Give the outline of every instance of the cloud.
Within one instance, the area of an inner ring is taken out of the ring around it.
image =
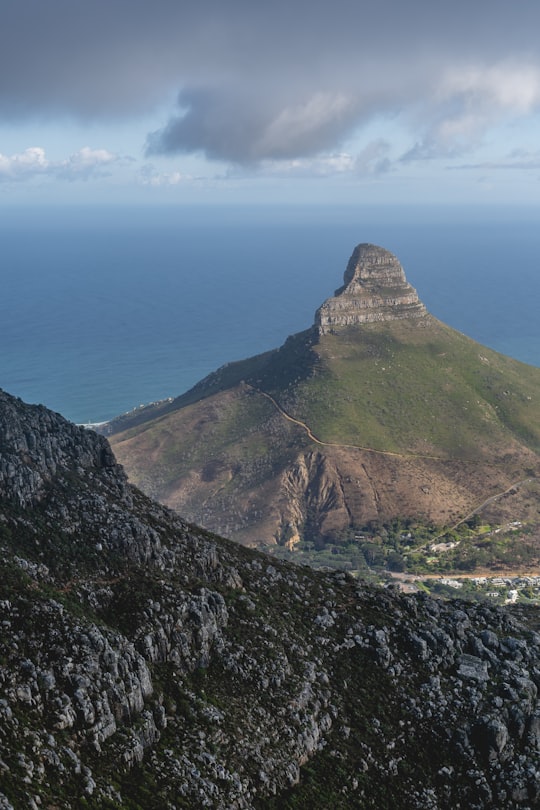
[[[84,147],[70,156],[69,155],[68,159],[57,164],[53,164],[53,169],[57,176],[67,180],[84,179],[88,179],[92,177],[101,177],[110,173],[109,170],[112,165],[123,161],[116,155],[105,149],[92,149],[88,147]]]
[[[195,179],[191,176],[185,174],[178,170],[167,172],[159,172],[152,164],[147,164],[140,169],[139,178],[142,185],[157,187],[176,186],[191,182]]]
[[[488,128],[506,118],[515,119],[534,112],[540,108],[540,67],[529,64],[521,64],[513,62],[482,67],[475,65],[461,65],[448,70],[440,79],[432,94],[423,105],[417,114],[427,122],[425,136],[403,155],[402,161],[424,160],[443,156],[451,157],[460,154],[477,145]]]
[[[527,171],[540,169],[540,150],[531,151],[521,150],[515,150],[507,156],[498,160],[494,160],[463,164],[458,164],[447,167],[448,169],[457,170],[522,170]]]
[[[378,175],[383,174],[391,170],[393,163],[389,156],[390,146],[384,139],[379,139],[368,144],[357,156],[355,160],[355,170],[357,174],[364,175]]]
[[[273,98],[261,89],[259,98],[250,100],[233,88],[221,87],[210,90],[196,90],[180,94],[179,105],[184,112],[171,118],[166,127],[149,135],[147,154],[172,153],[179,151],[202,151],[208,157],[242,163],[254,163],[266,159],[285,159],[317,153],[338,140],[343,132],[353,128],[357,118],[355,103],[345,93],[317,92],[304,99],[282,102],[281,97]]]
[[[45,156],[45,151],[39,147],[32,147],[19,154],[15,154],[9,157],[5,156],[0,153],[0,179],[26,178],[45,173],[49,167],[49,163]]]
[[[92,149],[85,146],[62,161],[52,161],[48,160],[44,149],[40,147],[31,147],[26,149],[21,153],[8,156],[0,154],[0,181],[26,181],[40,177],[55,177],[71,181],[79,179],[87,180],[93,177],[103,176],[108,173],[105,167],[121,161],[116,155],[104,149]]]
[[[348,175],[352,177],[364,177],[377,176],[391,170],[393,164],[389,156],[389,144],[385,141],[380,139],[370,143],[356,155],[345,152],[318,155],[313,157],[284,160],[264,160],[258,170],[265,175],[291,177],[324,177]]]
[[[380,116],[395,117],[407,128],[413,145],[404,156],[409,160],[459,154],[479,142],[495,121],[528,115],[539,107],[540,59],[536,33],[540,28],[540,4],[535,0],[523,0],[513,5],[504,0],[461,0],[440,4],[425,0],[303,0],[257,4],[250,0],[200,0],[199,4],[165,0],[97,0],[82,4],[67,0],[21,0],[5,4],[0,32],[0,120],[77,118],[82,121],[118,121],[153,115],[167,107],[161,123],[147,138],[147,151],[153,155],[197,152],[215,160],[250,166],[269,160],[293,160],[344,152],[348,140]]]

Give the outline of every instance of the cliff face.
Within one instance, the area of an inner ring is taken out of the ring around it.
[[[427,310],[419,300],[416,291],[406,280],[404,272],[397,258],[387,250],[371,244],[360,244],[355,249],[348,263],[344,276],[344,285],[335,292],[335,296],[324,302],[317,312],[315,318],[315,323],[321,334],[332,332],[342,327],[367,323],[412,318],[423,318],[427,316]]]
[[[4,810],[45,807],[113,807],[314,808],[509,808],[537,806],[540,801],[537,767],[540,744],[540,637],[523,618],[485,606],[442,602],[370,588],[343,575],[326,575],[281,564],[189,525],[127,484],[103,439],[74,427],[55,415],[2,394],[0,401],[2,491],[0,497],[0,772],[0,805]],[[313,477],[313,456],[290,484],[305,475],[331,501],[336,495]]]

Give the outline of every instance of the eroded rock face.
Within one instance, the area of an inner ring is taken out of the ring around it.
[[[344,285],[336,291],[335,296],[325,301],[316,313],[315,323],[321,334],[329,333],[341,327],[379,321],[384,321],[408,318],[423,318],[427,316],[427,310],[419,299],[415,289],[407,281],[402,267],[395,255],[382,248],[371,244],[363,243],[355,248],[347,266],[344,276]]]
[[[22,402],[0,390],[0,495],[24,507],[39,502],[45,490],[54,478],[63,473],[79,474],[84,470],[101,471],[113,468],[116,483],[124,486],[126,478],[116,461],[108,443],[104,438],[75,425],[43,406],[24,406]]]
[[[282,508],[281,533],[277,537],[278,543],[292,547],[306,529],[314,536],[324,536],[349,525],[350,519],[339,471],[335,463],[321,452],[308,452],[300,456],[282,475],[280,485],[284,495]]]

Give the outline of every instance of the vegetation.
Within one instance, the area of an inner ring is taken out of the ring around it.
[[[474,459],[507,438],[509,430],[518,434],[522,440],[535,449],[540,448],[540,371],[486,349],[463,335],[434,320],[426,328],[419,328],[415,321],[406,321],[364,325],[321,337],[316,349],[319,360],[315,377],[300,382],[296,395],[296,415],[309,424],[315,434],[325,442],[349,443],[386,451],[425,453],[451,458]]]
[[[385,573],[401,573],[457,576],[477,572],[496,576],[501,572],[523,572],[530,568],[538,568],[539,551],[530,527],[516,521],[510,524],[499,526],[483,523],[477,514],[452,528],[420,523],[411,519],[396,519],[384,524],[374,521],[361,528],[349,531],[336,541],[326,543],[321,549],[309,542],[300,542],[292,548],[276,547],[267,549],[270,553],[281,559],[315,567],[350,571],[363,578],[378,580]]]
[[[293,336],[278,350],[223,367],[161,410],[149,408],[142,422],[112,437],[113,449],[134,483],[197,523],[246,543],[269,544],[276,536],[282,543],[299,539],[320,549],[334,544],[342,558],[343,533],[352,542],[349,525],[362,526],[377,510],[379,519],[386,522],[401,516],[438,524],[438,531],[479,505],[489,495],[538,474],[537,452],[540,447],[540,370],[495,353],[430,317],[426,321],[400,320],[340,329],[338,334],[317,335],[315,329]],[[445,557],[446,570],[455,565],[484,565],[501,553],[475,547],[467,556],[464,543],[459,551]],[[392,557],[383,561],[395,569],[428,566],[426,555],[395,546]],[[538,492],[521,494],[516,519],[539,525]],[[343,486],[344,505],[340,519],[327,521],[329,503],[321,493],[332,486]],[[283,485],[311,456],[318,455],[320,468],[298,473],[303,480],[291,487]],[[326,465],[336,480],[325,483]],[[290,527],[289,505],[298,516]],[[512,519],[502,514],[493,523]]]

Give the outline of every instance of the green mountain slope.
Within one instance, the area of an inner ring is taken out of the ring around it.
[[[540,371],[493,352],[430,317],[420,328],[416,322],[404,321],[348,328],[337,335],[322,335],[317,346],[317,374],[308,381],[300,382],[295,391],[295,415],[309,423],[315,433],[326,441],[359,444],[377,449],[408,453],[432,451],[434,455],[451,458],[474,458],[479,451],[491,456],[497,445],[516,440],[536,451],[540,448]]]
[[[112,422],[114,450],[134,482],[193,521],[249,543],[293,542],[301,537],[319,543],[372,521],[403,517],[419,517],[441,523],[455,521],[488,498],[537,473],[540,447],[540,371],[485,348],[427,314],[394,256],[374,246],[358,246],[347,269],[344,286],[318,310],[314,328],[289,338],[279,350],[223,367],[179,398]],[[505,505],[509,516],[522,509],[518,497]],[[536,519],[535,506],[527,511],[527,520]]]

